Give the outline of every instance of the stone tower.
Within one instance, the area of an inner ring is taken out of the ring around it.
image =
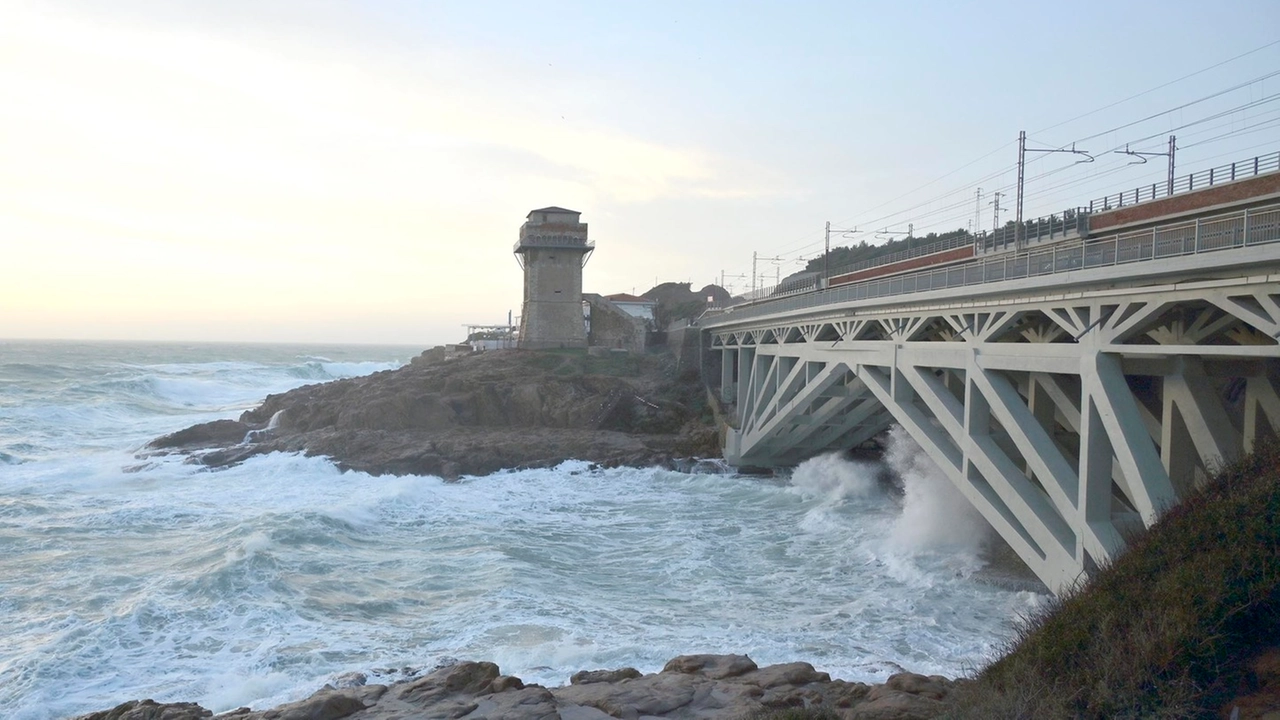
[[[583,309],[582,286],[582,270],[595,245],[588,240],[587,225],[579,221],[581,213],[556,206],[531,211],[521,229],[513,251],[524,272],[524,293],[519,335],[519,348],[528,349],[587,347],[587,338]]]

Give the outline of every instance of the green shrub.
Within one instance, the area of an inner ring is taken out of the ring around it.
[[[1206,486],[1166,513],[1150,531],[1134,539],[1128,551],[1076,590],[1068,592],[1022,624],[1009,652],[982,671],[973,683],[965,684],[950,717],[1103,718],[1170,718],[1214,716],[1242,685],[1247,661],[1262,649],[1280,643],[1280,451],[1273,444],[1220,471]]]

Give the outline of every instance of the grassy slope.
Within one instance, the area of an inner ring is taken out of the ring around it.
[[[1198,493],[1167,513],[1149,532],[1134,540],[1129,551],[1076,592],[1068,593],[1043,614],[1028,621],[1008,653],[981,672],[974,682],[966,684],[952,717],[1100,718],[1211,717],[1247,685],[1246,662],[1261,650],[1280,643],[1280,446],[1273,445],[1223,470]]]

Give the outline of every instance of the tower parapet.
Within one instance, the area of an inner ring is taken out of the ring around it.
[[[520,228],[519,239],[512,248],[523,268],[525,262],[520,256],[531,248],[562,248],[584,250],[583,265],[594,247],[594,243],[588,240],[588,225],[579,221],[581,213],[557,207],[549,207],[529,212],[525,223]]]
[[[587,347],[587,337],[582,298],[582,270],[595,246],[588,238],[588,225],[580,221],[580,212],[557,207],[549,207],[530,211],[512,250],[524,272],[524,295],[520,327],[519,348],[526,349],[572,347]]]

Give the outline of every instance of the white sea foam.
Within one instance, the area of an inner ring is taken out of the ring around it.
[[[308,383],[363,376],[399,367],[399,362],[324,362],[309,361],[297,366],[280,366],[249,363],[215,363],[163,365],[140,369],[145,373],[152,393],[161,400],[180,407],[211,411],[242,410],[257,404],[265,394],[280,393]]]
[[[905,549],[953,551],[976,555],[990,538],[992,531],[987,523],[934,463],[900,426],[894,426],[890,431],[885,461],[903,483],[904,495],[903,512],[892,533],[893,540]]]
[[[879,494],[880,490],[876,482],[877,468],[868,463],[853,462],[844,458],[837,452],[808,459],[795,468],[791,478],[792,485],[801,491],[825,496],[831,500],[841,500],[852,497],[863,498]]]
[[[15,427],[47,447],[24,463],[0,466],[0,623],[0,706],[6,719],[46,720],[110,707],[125,699],[195,700],[218,712],[243,705],[261,708],[306,696],[338,673],[358,670],[388,680],[405,677],[448,657],[492,660],[529,682],[558,685],[579,669],[630,665],[651,673],[674,655],[692,652],[748,652],[759,664],[806,660],[837,677],[875,681],[900,668],[955,675],[993,653],[1013,617],[1035,605],[1038,596],[984,586],[965,572],[973,543],[905,533],[908,526],[955,523],[955,507],[917,498],[912,487],[926,488],[928,472],[910,463],[894,465],[906,484],[902,499],[876,480],[881,469],[831,456],[805,464],[788,480],[627,468],[592,470],[585,462],[446,482],[434,477],[379,477],[340,471],[325,459],[273,453],[215,473],[168,456],[138,462],[131,453],[145,438],[219,415],[219,403],[306,380],[293,372],[319,359],[286,362],[170,363],[148,373],[209,383],[185,386],[193,406],[182,408],[176,392],[157,404],[129,403],[140,386],[127,383],[82,397],[0,404],[0,449],[17,457]],[[91,385],[101,372],[62,370],[57,382]]]
[[[320,363],[320,367],[326,375],[334,379],[364,376],[377,372],[396,369],[401,363],[377,362],[338,362],[329,361]]]
[[[245,409],[259,403],[262,398],[253,394],[260,391],[260,386],[248,384],[238,386],[213,378],[198,379],[186,377],[154,377],[149,380],[153,391],[157,398],[176,406],[217,412],[226,410]]]

